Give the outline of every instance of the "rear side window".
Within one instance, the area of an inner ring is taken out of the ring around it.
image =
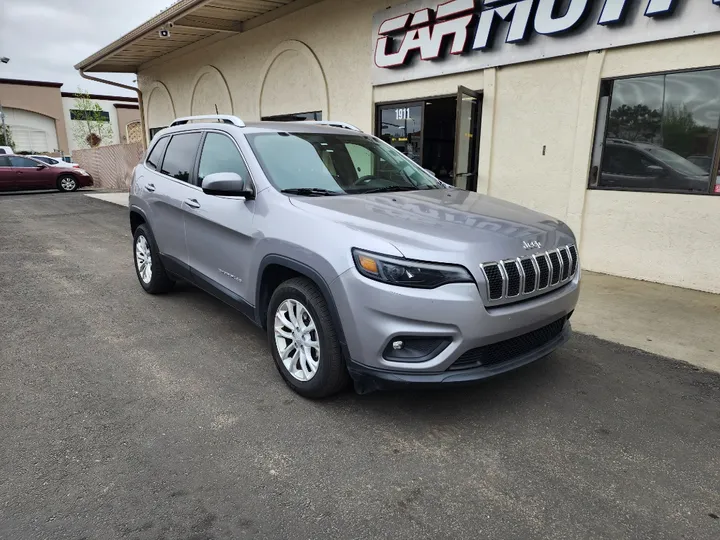
[[[248,182],[249,180],[249,173],[244,161],[234,142],[229,137],[215,133],[208,133],[205,140],[200,160],[198,179],[198,184],[201,185],[204,178],[210,174],[226,172],[235,172]]]
[[[5,168],[11,167],[11,165],[8,157],[2,156],[0,156],[0,167]]]
[[[201,137],[201,133],[183,133],[185,134],[174,135],[170,141],[163,162],[161,170],[162,173],[182,181],[189,182],[194,165],[197,152]]]
[[[169,136],[158,141],[148,157],[146,163],[148,167],[154,170],[158,170],[161,163],[162,157],[164,153],[169,141]]]

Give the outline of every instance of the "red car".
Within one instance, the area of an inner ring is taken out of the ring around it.
[[[90,174],[81,169],[52,167],[36,159],[18,155],[0,155],[0,191],[17,190],[50,189],[57,189],[64,192],[74,191],[81,187],[93,186],[93,180]]]

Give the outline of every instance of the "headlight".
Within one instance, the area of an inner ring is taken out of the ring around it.
[[[473,283],[474,281],[470,274],[464,267],[460,266],[419,262],[362,251],[354,248],[352,252],[356,267],[362,275],[374,280],[398,286],[431,289],[450,283]]]

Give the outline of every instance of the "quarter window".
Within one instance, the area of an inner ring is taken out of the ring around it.
[[[603,82],[598,115],[598,126],[590,182],[590,188],[616,188],[643,191],[672,191],[694,193],[720,193],[718,181],[718,128],[720,117],[720,69],[679,73],[671,73]]]
[[[232,172],[236,173],[246,180],[249,180],[249,173],[244,161],[234,142],[227,136],[215,133],[208,133],[205,140],[199,165],[198,180],[198,184],[201,185],[204,178],[210,174],[225,172]]]
[[[170,139],[169,137],[165,137],[157,142],[147,159],[146,163],[148,167],[154,170],[158,170],[162,161],[163,155]]]
[[[178,180],[189,182],[194,166],[197,152],[201,137],[201,133],[183,133],[172,137],[166,151],[162,166],[161,172]]]
[[[11,167],[10,161],[8,157],[2,156],[0,156],[0,168],[7,168]]]

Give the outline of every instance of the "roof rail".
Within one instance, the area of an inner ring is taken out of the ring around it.
[[[244,127],[247,125],[239,117],[231,115],[218,115],[203,115],[178,118],[172,122],[171,127],[187,124],[192,121],[202,121],[215,120],[222,123],[233,125],[240,127]]]
[[[316,125],[321,125],[330,127],[334,127],[351,130],[353,131],[362,132],[362,130],[355,126],[351,124],[345,122],[327,121],[302,121],[296,123],[300,123]]]

